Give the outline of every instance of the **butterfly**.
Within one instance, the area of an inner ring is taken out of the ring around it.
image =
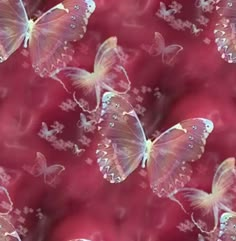
[[[150,54],[152,56],[157,56],[161,55],[162,57],[162,61],[164,64],[171,65],[175,62],[176,58],[176,57],[179,53],[179,52],[183,50],[183,48],[181,45],[175,44],[170,45],[166,46],[165,43],[165,41],[163,37],[159,32],[155,32],[154,34],[154,38],[153,42],[151,46],[144,45],[142,46],[144,50]]]
[[[80,113],[80,120],[77,124],[78,127],[83,129],[83,131],[87,133],[88,132],[94,132],[96,128],[95,126],[96,122],[95,120],[87,120],[86,116],[84,115],[86,114]]]
[[[195,5],[198,9],[199,8],[204,12],[211,12],[214,8],[215,0],[197,0],[195,1]]]
[[[13,209],[13,203],[7,189],[5,187],[1,186],[0,187],[0,216],[3,215],[8,215]]]
[[[161,134],[153,141],[146,138],[145,133],[138,117],[132,106],[122,97],[111,92],[107,92],[103,94],[102,103],[102,107],[101,116],[98,127],[101,138],[99,141],[97,151],[97,161],[104,178],[113,183],[119,183],[123,181],[142,163],[143,169],[147,162],[147,170],[151,188],[159,197],[166,197],[185,185],[189,181],[192,171],[190,163],[200,158],[204,151],[204,147],[208,136],[213,130],[213,123],[209,120],[201,118],[195,118],[183,121],[175,125]]]
[[[117,46],[117,37],[110,37],[102,43],[98,50],[95,58],[94,67],[94,71],[91,73],[83,69],[75,67],[70,67],[62,68],[54,77],[55,79],[63,82],[61,78],[69,80],[69,81],[75,89],[73,93],[73,97],[75,102],[81,107],[83,111],[91,113],[96,111],[99,107],[100,103],[101,93],[103,90],[110,91],[121,94],[127,93],[130,88],[130,82],[127,73],[125,69],[122,65],[122,62],[118,47]],[[126,87],[124,88],[118,85],[123,81],[127,83]],[[60,73],[62,75],[60,78]]]
[[[22,0],[0,0],[0,26],[1,30],[0,35],[0,62],[4,62],[19,48],[22,43],[24,48],[29,47],[30,56],[32,61],[32,66],[41,77],[49,76],[60,67],[65,66],[72,58],[73,51],[68,42],[79,40],[84,36],[90,15],[94,12],[96,6],[93,0],[65,0],[50,9],[37,19],[36,20],[30,19],[27,14]]]
[[[10,223],[8,219],[2,216],[0,216],[0,233],[1,241],[17,241],[15,240],[21,241],[20,237],[19,236],[19,235],[15,229],[15,227]]]
[[[221,58],[225,60],[226,62],[231,63],[236,63],[236,50],[235,46],[236,36],[236,25],[228,19],[224,18],[223,18],[217,22],[214,30],[215,40],[215,44],[216,42],[218,52],[221,54]]]
[[[236,240],[236,213],[230,212],[226,212],[222,214],[220,218],[220,228],[217,241],[231,241]]]
[[[182,208],[185,212],[191,214],[191,218],[193,222],[202,232],[209,233],[214,232],[217,227],[218,223],[218,218],[220,211],[232,212],[231,208],[235,201],[236,196],[235,183],[235,158],[228,158],[220,164],[215,173],[213,179],[211,193],[206,192],[195,188],[185,188],[181,189],[173,196],[173,200],[177,202]]]
[[[32,166],[25,166],[22,168],[30,174],[36,177],[41,176],[43,176],[44,180],[44,183],[49,185],[53,187],[56,185],[58,180],[57,180],[59,175],[65,170],[65,167],[62,165],[56,164],[49,166],[47,166],[47,161],[45,157],[42,153],[38,152],[36,154],[35,164]]]
[[[173,9],[168,9],[167,11],[167,8],[165,4],[166,3],[160,2],[160,8],[156,14],[159,17],[165,20],[165,21],[169,22],[174,19],[174,14],[176,14],[176,11]]]

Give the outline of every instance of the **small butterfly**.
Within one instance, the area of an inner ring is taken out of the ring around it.
[[[50,9],[37,19],[34,21],[33,19],[29,19],[22,0],[0,0],[0,25],[1,29],[0,36],[0,62],[4,62],[19,48],[22,43],[24,48],[29,47],[30,56],[32,61],[32,66],[39,75],[43,77],[48,76],[60,67],[64,67],[71,59],[73,52],[68,43],[70,41],[80,40],[84,36],[89,17],[95,11],[95,4],[93,0],[65,0]]]
[[[78,68],[74,67],[70,67],[62,68],[53,78],[62,82],[62,78],[69,81],[75,89],[73,93],[74,101],[86,112],[93,112],[97,110],[100,104],[101,93],[103,90],[110,91],[120,94],[125,94],[130,88],[130,82],[126,71],[122,65],[122,61],[117,45],[117,37],[110,37],[102,43],[97,52],[95,59],[94,67],[94,71],[91,73],[83,69]],[[124,89],[118,85],[121,81],[125,81],[128,87]],[[62,77],[58,76],[62,73]]]
[[[214,232],[217,227],[218,223],[218,218],[220,211],[231,212],[232,205],[234,205],[236,196],[235,187],[235,158],[227,158],[217,169],[214,175],[212,185],[212,190],[210,194],[206,192],[195,188],[184,188],[179,190],[176,195],[174,195],[172,200],[176,201],[182,208],[185,212],[191,214],[191,218],[193,222],[202,232],[209,233]]]
[[[180,45],[174,44],[166,46],[165,43],[163,36],[158,32],[153,33],[155,34],[153,42],[151,46],[144,45],[142,46],[144,50],[150,54],[152,56],[157,56],[161,55],[162,57],[162,62],[165,64],[171,65],[175,62],[176,58],[176,57],[179,53],[179,52],[183,50],[183,47]]]
[[[194,24],[192,24],[191,27],[191,33],[196,36],[198,36],[200,33],[201,31],[202,33],[203,29],[199,28]]]
[[[168,9],[167,11],[167,8],[165,4],[166,3],[160,2],[160,8],[156,14],[159,17],[163,19],[168,22],[174,19],[174,14],[176,14],[176,11],[173,9]]]
[[[192,171],[190,163],[200,158],[204,151],[204,147],[208,136],[213,130],[213,123],[209,120],[201,118],[195,118],[183,121],[164,132],[153,141],[146,138],[145,133],[138,117],[132,106],[122,97],[110,92],[106,92],[103,96],[102,101],[102,106],[101,117],[98,129],[101,134],[101,140],[98,145],[97,152],[97,161],[101,171],[105,179],[112,183],[119,183],[125,180],[139,165],[142,161],[142,168],[147,162],[147,170],[151,188],[159,197],[166,197],[185,185],[189,181]]]
[[[7,218],[0,216],[0,233],[1,241],[17,241],[15,240],[21,241],[21,240],[18,233],[17,232],[15,228],[9,221]]]
[[[195,5],[198,9],[199,8],[204,12],[211,12],[214,8],[215,0],[197,0],[195,1]]]
[[[0,216],[3,215],[8,215],[13,209],[13,203],[7,189],[5,187],[1,186],[0,187]]]
[[[86,114],[80,113],[80,120],[77,124],[78,127],[83,129],[84,132],[94,132],[96,128],[95,126],[96,122],[95,120],[87,120],[86,116],[84,115]]]
[[[47,162],[45,157],[42,153],[38,152],[37,151],[35,162],[36,162],[33,166],[29,167],[30,166],[25,166],[22,168],[30,174],[36,177],[41,176],[43,176],[44,180],[44,183],[49,185],[53,187],[56,185],[58,180],[57,180],[59,175],[65,170],[65,167],[62,165],[56,164],[49,166],[47,166]]]
[[[222,214],[220,218],[220,228],[217,241],[232,241],[236,240],[236,213],[234,212],[226,212]]]

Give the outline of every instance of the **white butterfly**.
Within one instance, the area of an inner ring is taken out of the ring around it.
[[[220,211],[231,212],[232,205],[234,205],[236,200],[235,183],[236,179],[235,170],[235,158],[229,158],[222,162],[216,171],[213,178],[211,194],[206,192],[195,188],[184,188],[179,190],[177,194],[172,199],[177,202],[183,209],[187,213],[191,214],[191,218],[195,225],[203,232],[209,233],[214,232],[217,227],[218,223],[218,218]]]
[[[91,73],[83,69],[75,67],[70,67],[62,68],[53,78],[59,81],[64,83],[63,79],[68,80],[70,85],[71,83],[74,88],[73,93],[74,101],[86,112],[93,112],[97,110],[100,104],[101,92],[105,90],[110,91],[121,94],[126,93],[130,88],[130,82],[127,74],[122,64],[122,60],[117,45],[117,37],[110,37],[102,43],[98,50],[95,58],[94,67],[94,71]],[[123,88],[118,84],[123,81],[127,82],[127,88]]]
[[[161,18],[168,22],[169,22],[174,19],[174,14],[176,14],[176,11],[173,9],[172,8],[167,10],[167,8],[165,4],[166,3],[160,2],[160,8],[157,12],[156,15]]]
[[[220,228],[217,241],[232,241],[236,240],[236,213],[234,212],[226,212],[222,214],[220,218]]]
[[[13,203],[7,189],[5,187],[1,186],[0,187],[0,216],[3,215],[8,215],[13,209]]]
[[[49,166],[47,166],[47,162],[45,157],[42,153],[38,152],[36,154],[36,158],[35,162],[36,162],[33,166],[29,167],[30,166],[24,166],[23,169],[32,175],[36,177],[41,176],[43,176],[44,180],[44,183],[49,185],[53,187],[56,185],[58,180],[57,180],[59,175],[65,170],[65,167],[62,165],[56,164]]]
[[[166,46],[165,43],[163,36],[158,32],[153,33],[155,34],[153,42],[151,46],[143,45],[143,49],[148,52],[151,56],[157,56],[161,55],[162,57],[162,62],[166,64],[171,65],[175,62],[176,58],[176,57],[179,53],[179,52],[183,50],[183,48],[181,45],[175,44],[170,45]]]
[[[24,6],[22,0],[0,0],[0,62],[3,62],[8,59],[10,55],[14,53],[20,46],[23,43],[24,48],[29,47],[30,56],[32,61],[32,65],[36,72],[42,77],[50,75],[59,68],[65,66],[71,59],[73,51],[68,44],[69,41],[73,41],[81,39],[84,35],[86,31],[86,27],[90,16],[95,10],[95,4],[93,0],[65,0],[52,8],[46,12],[35,21],[33,19],[29,19]]]
[[[110,92],[106,92],[103,96],[102,101],[102,107],[101,118],[99,124],[99,131],[101,134],[101,142],[99,142],[97,152],[97,160],[100,170],[103,174],[105,179],[112,183],[118,183],[124,181],[139,165],[141,161],[144,169],[146,162],[151,189],[160,197],[166,197],[185,185],[189,181],[192,171],[190,163],[200,158],[203,153],[207,138],[209,134],[213,129],[213,123],[209,120],[201,118],[195,118],[183,121],[164,132],[153,141],[146,138],[144,131],[135,111],[131,105],[122,97]]]
[[[95,126],[96,122],[95,120],[87,120],[87,119],[84,113],[80,113],[80,120],[77,124],[78,127],[83,129],[84,132],[94,132],[96,128]]]

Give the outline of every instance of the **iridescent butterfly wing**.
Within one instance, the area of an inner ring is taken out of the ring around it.
[[[0,216],[0,233],[1,241],[17,241],[15,240],[21,241],[21,240],[17,232],[16,231],[15,227],[13,226],[7,218]]]
[[[212,193],[207,193],[201,190],[192,188],[183,188],[175,195],[175,199],[187,213],[191,214],[192,220],[197,227],[203,232],[211,233],[215,231],[218,225],[218,215],[221,210],[226,211],[231,211],[232,205],[235,201],[235,194],[233,190],[235,181],[234,172],[235,158],[228,158],[218,167],[213,178],[212,189]]]
[[[183,121],[166,131],[154,140],[150,155],[147,162],[148,173],[151,187],[156,194],[160,197],[166,197],[180,188],[182,188],[190,179],[192,171],[191,166],[188,164],[200,158],[204,151],[204,147],[208,136],[213,130],[213,123],[209,120],[201,118],[194,118]]]
[[[236,2],[232,1],[222,0],[217,5],[217,9],[221,17],[220,19],[216,24],[214,32],[215,36],[215,40],[217,47],[217,48],[220,53],[222,58],[229,63],[235,63],[236,61],[236,23],[235,19],[236,13]]]
[[[130,88],[130,81],[127,73],[123,65],[122,60],[121,53],[117,45],[117,37],[110,37],[102,43],[98,50],[95,58],[94,69],[94,73],[97,79],[97,84],[104,90],[114,92],[118,94],[122,94],[128,92]],[[122,81],[123,85],[119,85]]]
[[[42,77],[51,75],[60,68],[64,67],[71,60],[73,52],[68,43],[70,41],[80,40],[84,36],[90,15],[95,11],[95,2],[92,0],[65,0],[48,11],[38,18],[32,27],[32,31],[29,42],[30,54],[32,61],[32,65],[35,69]]]
[[[217,241],[231,241],[236,240],[236,213],[230,212],[226,212],[222,214],[220,218],[220,228]]]
[[[25,37],[27,29],[28,22],[28,18],[22,1],[20,0],[4,0],[0,1],[0,30],[1,28],[0,35],[0,62],[7,60],[9,56],[17,50],[22,43]]]
[[[2,215],[6,215],[10,213],[13,209],[13,203],[11,199],[7,189],[5,187],[1,186],[0,187],[0,216]]]
[[[124,181],[130,173],[131,173],[136,169],[144,157],[146,138],[139,120],[131,105],[122,97],[111,92],[107,92],[103,94],[102,103],[102,111],[98,129],[101,135],[96,153],[97,153],[97,161],[101,171],[105,179],[112,183],[118,183]]]

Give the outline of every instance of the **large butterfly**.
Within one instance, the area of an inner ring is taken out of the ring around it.
[[[209,134],[213,129],[213,123],[209,120],[201,118],[195,118],[183,121],[164,132],[153,141],[146,138],[143,128],[137,115],[132,106],[122,97],[110,92],[106,92],[103,96],[102,101],[102,107],[100,123],[98,128],[101,134],[101,141],[96,152],[98,157],[97,161],[103,174],[105,179],[112,183],[118,183],[124,181],[138,166],[142,161],[142,168],[147,163],[147,168],[151,189],[160,197],[166,197],[185,185],[189,181],[192,171],[190,163],[200,158],[203,153],[207,138]]]
[[[154,34],[154,38],[153,42],[151,46],[144,45],[142,46],[144,50],[148,52],[151,56],[157,56],[161,55],[162,59],[162,61],[164,64],[171,65],[176,61],[176,57],[179,53],[179,52],[183,50],[183,48],[181,45],[175,44],[170,45],[166,46],[165,43],[165,41],[163,37],[159,32],[155,32]]]
[[[30,174],[36,177],[41,176],[43,176],[44,180],[44,183],[49,185],[53,187],[57,184],[58,180],[57,180],[59,175],[65,170],[65,167],[62,165],[56,164],[49,166],[47,166],[47,161],[45,157],[42,153],[38,152],[36,154],[35,164],[32,166],[25,166],[22,168]]]
[[[218,223],[218,218],[220,211],[231,212],[234,204],[235,206],[236,197],[235,180],[236,182],[235,163],[235,158],[229,158],[222,162],[215,172],[212,184],[212,189],[210,194],[206,192],[195,188],[186,188],[180,189],[176,195],[174,195],[173,200],[177,201],[181,206],[185,212],[190,214],[193,222],[201,231],[207,233],[214,232],[217,227]]]
[[[5,187],[1,186],[0,187],[0,216],[3,215],[8,215],[13,209],[13,203],[7,189]]]
[[[36,20],[30,19],[28,17],[24,6],[22,0],[0,0],[0,62],[3,62],[8,59],[10,55],[16,51],[23,42],[24,49],[25,48],[29,47],[30,56],[32,61],[32,65],[36,72],[42,77],[50,75],[59,68],[63,67],[71,60],[71,56],[73,52],[68,43],[70,41],[75,41],[80,39],[84,36],[89,17],[95,11],[95,4],[93,0],[65,0],[52,8],[46,12]]]
[[[220,228],[217,241],[232,241],[236,240],[236,213],[230,212],[226,212],[222,214],[220,218]]]
[[[86,112],[93,112],[97,110],[100,104],[101,92],[105,90],[114,92],[119,94],[126,93],[130,88],[130,82],[126,71],[123,65],[121,56],[117,44],[117,37],[110,37],[102,43],[98,50],[95,58],[94,67],[94,71],[91,73],[83,69],[75,67],[67,67],[60,70],[53,78],[59,81],[64,83],[63,79],[67,80],[71,83],[74,88],[73,95],[75,102]],[[124,87],[118,84],[122,82],[126,83]]]

